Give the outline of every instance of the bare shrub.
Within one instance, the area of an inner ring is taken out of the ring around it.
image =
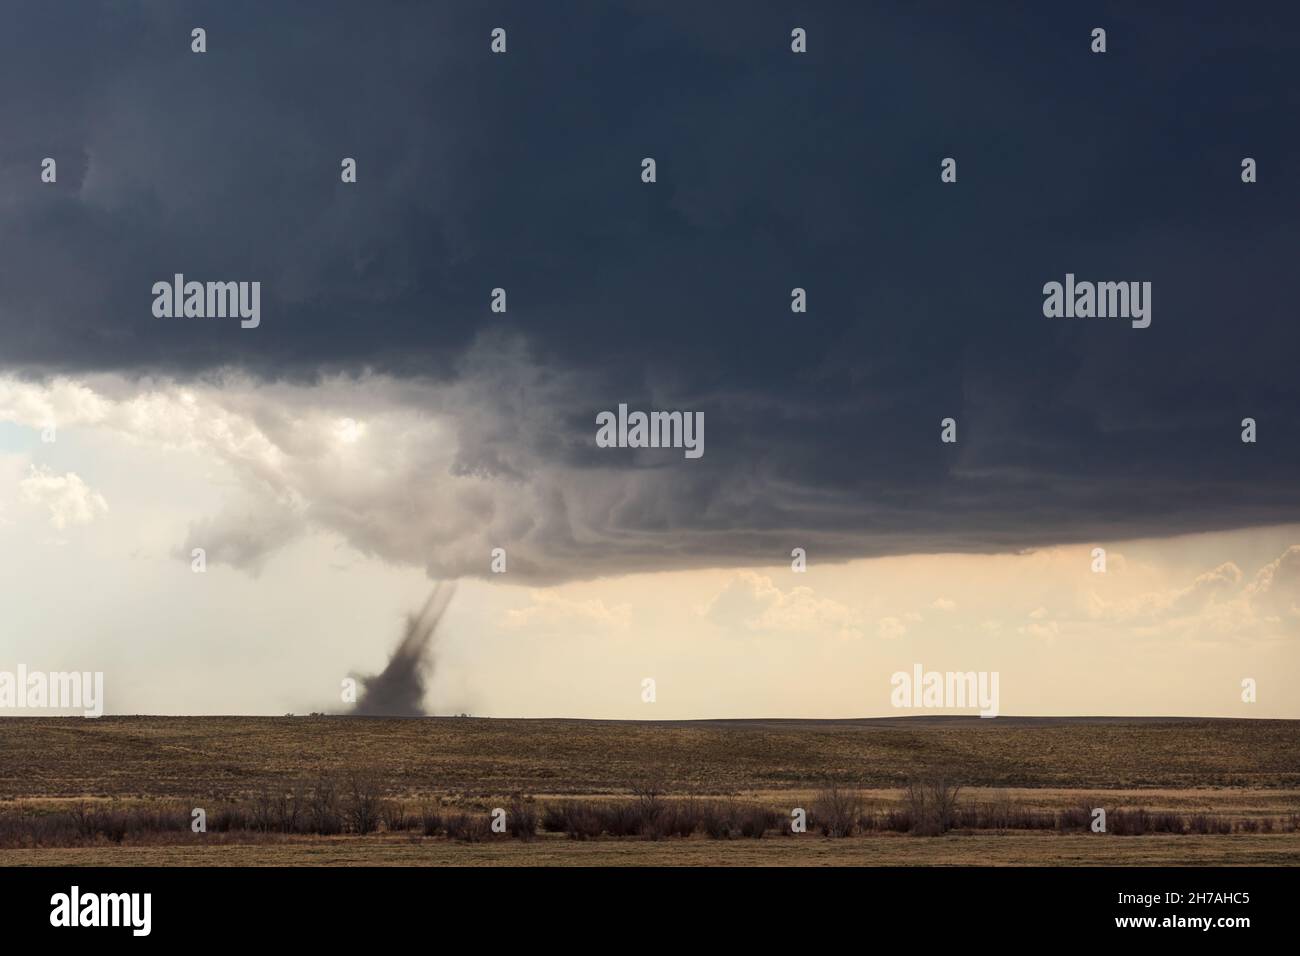
[[[720,801],[709,801],[700,805],[700,820],[705,833],[710,839],[728,839],[735,834],[736,828],[731,806]]]
[[[306,810],[308,827],[311,832],[322,835],[334,835],[342,832],[344,823],[340,805],[338,788],[333,781],[322,774],[311,791]]]
[[[631,788],[635,801],[639,828],[642,832],[652,830],[655,822],[664,809],[663,793],[664,789],[661,778],[657,776],[650,776],[638,782]]]
[[[411,828],[415,818],[407,814],[405,807],[399,800],[391,799],[381,801],[380,814],[385,830],[389,832],[403,832]]]
[[[777,828],[781,822],[779,815],[773,809],[752,805],[739,810],[736,815],[736,820],[740,836],[747,838],[762,838],[769,830]]]
[[[426,836],[437,836],[444,828],[443,819],[437,809],[427,804],[423,804],[420,811],[420,825],[422,833]]]
[[[255,793],[248,805],[248,827],[255,831],[267,833],[275,832],[286,833],[309,832],[308,800],[300,783],[287,790],[282,786],[273,787],[265,785]]]
[[[621,837],[640,835],[643,831],[643,807],[638,804],[633,804],[619,801],[603,803],[594,808],[605,832],[612,836]]]
[[[573,801],[566,805],[565,822],[565,833],[571,839],[585,839],[598,837],[604,832],[602,817],[592,805],[579,801]]]
[[[1143,808],[1136,809],[1119,809],[1108,815],[1107,823],[1109,832],[1115,835],[1142,835],[1150,831],[1150,814]]]
[[[904,796],[912,822],[912,833],[916,835],[931,836],[941,835],[952,827],[955,816],[960,786],[952,782],[942,774],[914,778],[909,782]]]
[[[521,797],[512,798],[507,814],[507,823],[508,831],[512,836],[525,841],[532,841],[536,836],[538,821],[538,814],[535,806]]]
[[[81,800],[71,809],[71,816],[73,824],[79,837],[84,840],[90,838],[94,833],[93,812],[85,802]]]
[[[548,803],[544,806],[541,818],[541,827],[546,832],[559,833],[565,832],[567,828],[567,816],[564,804]]]
[[[701,810],[700,801],[693,796],[667,805],[658,820],[658,832],[665,836],[691,837],[701,825]]]
[[[218,807],[209,817],[208,826],[210,832],[223,832],[250,831],[255,829],[250,811],[246,805],[238,804],[227,804]]]
[[[1026,807],[1005,799],[975,803],[970,802],[953,806],[948,821],[948,828],[1001,831],[1016,830],[1069,829],[1087,825],[1089,811],[1076,808],[1057,813]]]
[[[274,827],[273,796],[269,786],[263,786],[251,799],[250,808],[252,828],[262,832],[270,832]]]
[[[102,836],[110,842],[119,844],[123,842],[129,830],[129,819],[126,811],[116,807],[97,810],[92,814],[93,824],[93,831],[95,835]]]
[[[886,831],[903,833],[910,832],[913,827],[913,820],[910,812],[907,808],[887,810],[878,820],[878,828]]]
[[[819,792],[813,800],[810,815],[810,822],[826,836],[835,837],[847,837],[853,834],[863,810],[863,802],[861,796],[856,792],[833,786]]]
[[[542,827],[546,832],[563,832],[571,839],[581,840],[600,836],[604,831],[603,817],[598,808],[587,802],[575,800],[567,800],[559,803],[548,803],[543,810],[541,821]]]
[[[1186,822],[1181,815],[1169,812],[1163,812],[1157,814],[1153,814],[1150,821],[1151,831],[1156,832],[1178,834],[1184,834],[1187,830]]]
[[[1068,808],[1057,813],[1055,821],[1056,829],[1064,831],[1083,831],[1090,830],[1092,819],[1092,808],[1086,805]]]
[[[490,833],[490,823],[486,814],[458,812],[448,815],[443,822],[449,839],[473,843],[482,842]]]
[[[381,790],[377,782],[370,776],[353,773],[350,777],[345,801],[344,814],[352,831],[362,835],[372,833],[378,828],[380,816]]]
[[[27,848],[57,846],[68,846],[87,841],[94,835],[93,827],[83,830],[70,812],[58,813],[46,813],[23,809],[0,813],[0,846]]]

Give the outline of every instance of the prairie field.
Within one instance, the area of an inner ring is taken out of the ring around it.
[[[933,717],[828,721],[792,720],[650,722],[449,718],[395,719],[315,716],[274,718],[218,717],[23,718],[0,721],[0,865],[1024,865],[1300,864],[1300,722],[1283,720]],[[1107,832],[1089,828],[1097,807],[1107,812]],[[191,831],[193,808],[204,808],[206,831]],[[488,823],[499,807],[509,832],[492,832]],[[791,819],[806,816],[806,832],[792,832]]]

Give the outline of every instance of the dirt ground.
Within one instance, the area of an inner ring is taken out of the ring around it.
[[[1049,812],[1090,807],[1212,814],[1231,821],[1274,820],[1275,832],[1128,835],[1026,830],[954,832],[939,838],[878,831],[844,839],[773,831],[761,839],[599,837],[583,841],[544,831],[532,842],[496,837],[472,843],[402,832],[335,836],[289,836],[248,832],[134,834],[121,843],[0,848],[0,865],[727,865],[1300,865],[1300,833],[1281,825],[1300,814],[1300,721],[914,718],[852,721],[735,721],[635,722],[558,720],[134,717],[98,719],[11,719],[0,721],[0,812],[54,812],[73,806],[210,806],[327,777],[363,772],[382,782],[386,799],[405,805],[477,813],[524,794],[540,807],[557,800],[631,799],[632,790],[650,779],[669,798],[695,796],[765,804],[784,818],[832,785],[858,792],[868,810],[882,812],[902,806],[904,784],[913,775],[938,772],[963,785],[961,800]]]

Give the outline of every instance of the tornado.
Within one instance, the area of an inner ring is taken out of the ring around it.
[[[455,590],[455,583],[439,582],[418,613],[408,615],[403,634],[384,669],[376,675],[361,677],[362,691],[351,713],[361,716],[426,716],[424,701],[427,681],[434,668],[434,639],[438,625]]]

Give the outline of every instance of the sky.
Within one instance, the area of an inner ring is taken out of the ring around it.
[[[429,713],[620,718],[899,716],[891,678],[902,671],[999,673],[1000,713],[1300,717],[1300,411],[1293,284],[1300,163],[1300,14],[1281,4],[1013,6],[803,3],[258,3],[92,2],[13,6],[0,33],[0,624],[0,669],[103,671],[107,713],[277,713],[342,710],[341,681],[378,672],[436,581],[460,582],[436,634],[425,708]],[[596,417],[622,406],[702,415],[704,451],[601,446]],[[1078,281],[1150,283],[1148,328],[1121,318],[1047,317],[1044,285]],[[259,282],[260,318],[157,316],[154,284],[187,281]],[[807,53],[791,51],[792,29],[806,31]]]

